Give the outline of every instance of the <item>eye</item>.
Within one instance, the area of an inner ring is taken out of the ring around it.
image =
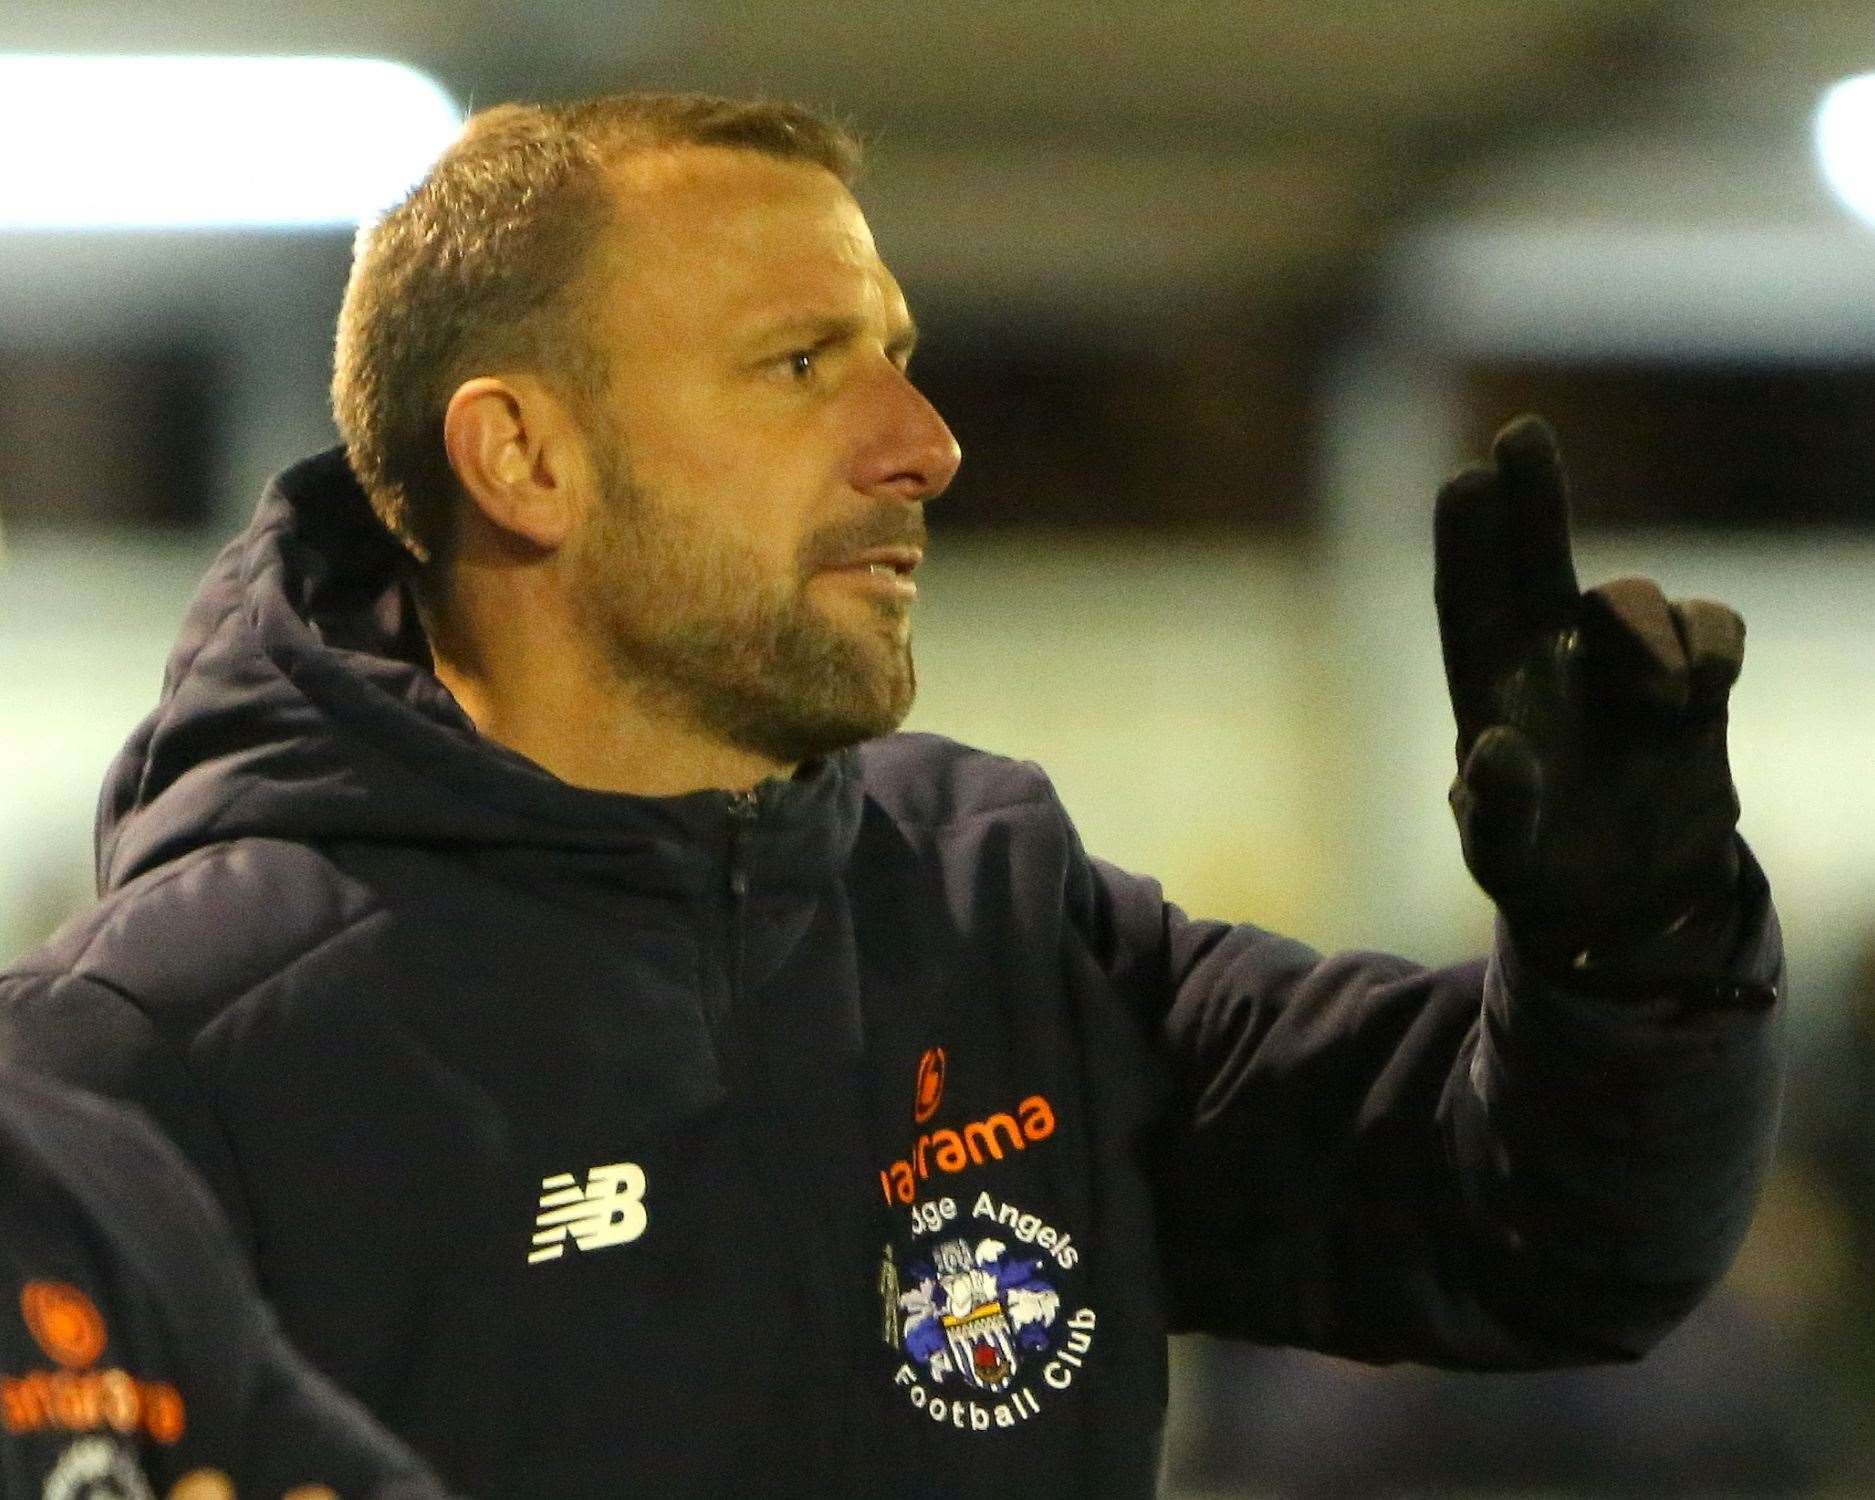
[[[804,383],[814,375],[818,358],[818,351],[813,349],[803,349],[788,353],[780,363],[792,380]]]

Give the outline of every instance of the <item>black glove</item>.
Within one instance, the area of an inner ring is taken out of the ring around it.
[[[1567,982],[1616,990],[1672,975],[1717,969],[1729,955],[1735,928],[1739,863],[1734,829],[1739,809],[1725,751],[1726,700],[1743,658],[1744,624],[1729,607],[1709,601],[1667,601],[1651,580],[1628,578],[1580,593],[1570,551],[1567,498],[1553,431],[1539,418],[1525,416],[1507,425],[1493,443],[1493,463],[1464,469],[1443,487],[1437,499],[1435,593],[1448,685],[1456,719],[1458,772],[1450,796],[1469,870],[1505,916],[1520,950],[1546,972]]]

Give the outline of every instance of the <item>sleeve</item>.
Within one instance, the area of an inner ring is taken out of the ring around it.
[[[439,1483],[425,1472],[419,1461],[371,1417],[357,1402],[316,1372],[290,1348],[258,1303],[263,1322],[255,1328],[256,1390],[246,1423],[246,1484],[237,1485],[237,1495],[271,1496],[314,1485],[326,1485],[346,1500],[447,1500]]]
[[[272,1500],[302,1487],[328,1487],[344,1500],[446,1500],[442,1490],[417,1458],[350,1397],[310,1367],[289,1345],[263,1301],[213,1199],[167,1144],[126,1118],[121,1127],[143,1163],[135,1190],[142,1204],[120,1204],[156,1235],[162,1317],[175,1331],[175,1345],[187,1363],[178,1371],[185,1398],[213,1383],[231,1391],[229,1473],[241,1500]]]
[[[1763,877],[1746,855],[1742,933],[1724,976],[1690,976],[1645,996],[1616,1000],[1555,990],[1524,965],[1502,928],[1490,957],[1442,970],[1371,952],[1325,956],[1254,927],[1193,920],[1163,899],[1156,885],[1092,860],[1080,871],[1083,921],[1106,969],[1147,1007],[1177,1077],[1177,1107],[1153,1155],[1158,1215],[1173,1325],[1379,1362],[1406,1358],[1460,1368],[1525,1368],[1637,1358],[1685,1315],[1724,1271],[1744,1234],[1770,1154],[1780,1084],[1781,940]]]
[[[98,980],[79,974],[26,971],[0,975],[0,1061],[92,1094],[134,1105],[178,1148],[213,1191],[242,1243],[252,1243],[252,1225],[236,1158],[204,1086],[191,1069],[182,1047],[162,1031],[131,995]]]

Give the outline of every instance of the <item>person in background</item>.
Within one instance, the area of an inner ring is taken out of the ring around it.
[[[847,132],[801,109],[680,94],[489,109],[361,244],[339,322],[334,404],[344,443],[279,475],[190,606],[157,706],[111,769],[97,833],[101,901],[0,980],[5,1055],[143,1105],[220,1195],[288,1333],[456,1485],[561,1496],[1145,1497],[1156,1490],[1169,1331],[1192,1329],[1373,1359],[1509,1368],[1638,1358],[1719,1276],[1744,1232],[1774,1133],[1781,945],[1764,878],[1738,837],[1724,726],[1744,632],[1723,605],[1671,602],[1644,580],[1577,588],[1554,438],[1524,421],[1437,500],[1435,597],[1458,733],[1454,804],[1464,858],[1503,916],[1489,957],[1437,971],[1371,952],[1325,956],[1256,927],[1190,919],[1149,880],[1090,857],[1041,770],[899,727],[915,693],[910,630],[926,517],[960,463],[958,443],[909,375],[917,328],[850,191],[858,150]]]
[[[13,1500],[446,1500],[418,1460],[290,1349],[264,1306],[211,1198],[175,1151],[123,1109],[12,1069],[0,1069],[0,1496]]]

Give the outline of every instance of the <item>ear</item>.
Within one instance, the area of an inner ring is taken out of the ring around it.
[[[448,463],[480,516],[499,532],[546,552],[557,550],[574,531],[584,505],[585,479],[577,433],[563,407],[541,383],[528,377],[487,376],[466,381],[453,394],[444,414],[443,434]]]

